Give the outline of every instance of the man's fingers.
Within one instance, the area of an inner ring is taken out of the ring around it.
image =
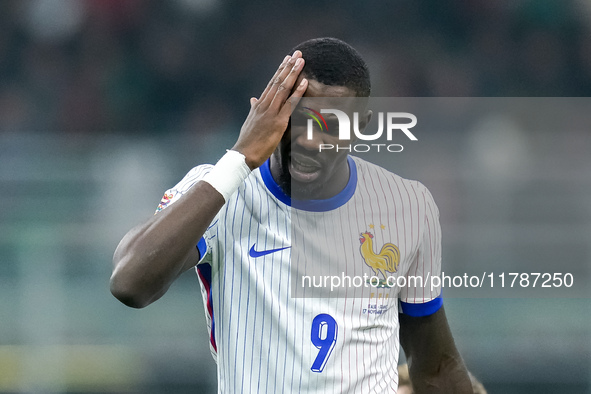
[[[258,100],[258,99],[254,97],[253,96],[250,100],[250,102],[251,108]]]
[[[286,64],[281,66],[275,75],[271,80],[268,85],[260,99],[261,104],[264,103],[263,105],[267,106],[273,101],[275,96],[278,89],[284,89],[285,87],[283,83],[288,76],[296,66],[295,65],[298,61],[299,58],[301,58],[302,54],[300,51],[295,51],[293,55],[288,59]],[[291,86],[289,89],[291,90]]]
[[[294,66],[281,84],[277,87],[275,95],[271,104],[274,107],[279,111],[289,96],[294,86],[294,85],[300,74],[305,62],[303,58],[298,58],[295,63]]]
[[[287,54],[283,60],[273,76],[262,93],[260,97],[261,101],[265,98],[268,93],[268,92],[271,87],[273,82],[287,66],[288,63],[292,56],[288,55]]]
[[[308,80],[304,77],[300,83],[281,109],[280,111],[280,115],[285,116],[290,116],[297,106],[302,97],[306,90],[308,85]]]

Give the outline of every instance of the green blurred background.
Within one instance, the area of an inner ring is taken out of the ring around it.
[[[215,161],[234,141],[249,107],[248,98],[258,95],[281,59],[299,42],[316,36],[335,36],[353,44],[370,64],[374,97],[524,96],[587,97],[591,92],[591,3],[585,0],[527,0],[495,1],[473,0],[296,2],[266,1],[246,3],[233,0],[4,0],[0,1],[0,321],[0,393],[162,393],[215,393],[217,372],[209,351],[204,315],[196,274],[185,274],[162,299],[142,311],[125,308],[108,291],[112,252],[127,229],[151,216],[163,193],[196,164]],[[505,268],[533,261],[558,272],[563,261],[580,261],[582,281],[591,266],[591,133],[588,122],[579,122],[552,133],[532,129],[510,134],[464,129],[421,137],[421,146],[396,158],[399,175],[421,180],[431,189],[440,208],[444,240],[444,263],[449,271],[489,270],[500,260]],[[445,305],[459,347],[470,369],[484,382],[490,393],[591,393],[591,311],[587,299],[465,299],[450,297]]]

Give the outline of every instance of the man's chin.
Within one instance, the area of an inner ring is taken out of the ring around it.
[[[290,186],[291,198],[297,200],[303,200],[320,199],[324,185],[323,182],[316,181],[302,182],[292,178]]]
[[[279,185],[286,195],[290,196],[293,200],[302,200],[321,199],[317,196],[321,196],[324,183],[316,181],[304,182],[299,181],[291,177],[290,172],[282,175]]]
[[[320,180],[322,175],[322,169],[315,163],[307,162],[305,165],[302,161],[294,160],[292,156],[287,164],[288,175],[290,184],[288,188],[290,192],[290,196],[294,199],[301,200],[317,199],[316,196],[321,195],[321,191],[324,185]]]

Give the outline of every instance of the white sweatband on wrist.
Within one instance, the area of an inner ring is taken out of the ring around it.
[[[226,202],[227,202],[232,195],[242,184],[247,177],[251,172],[251,170],[246,163],[244,155],[239,152],[232,150],[227,150],[227,152],[216,164],[208,174],[206,174],[202,180],[208,183],[221,194]]]

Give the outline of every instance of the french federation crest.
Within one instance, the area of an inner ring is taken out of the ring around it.
[[[392,274],[397,271],[400,260],[400,252],[397,246],[391,243],[385,243],[382,247],[379,253],[374,252],[373,246],[374,236],[371,232],[365,232],[360,234],[360,240],[361,244],[360,251],[365,262],[374,272],[377,277],[379,272],[382,274],[385,281],[388,277],[387,272]]]

